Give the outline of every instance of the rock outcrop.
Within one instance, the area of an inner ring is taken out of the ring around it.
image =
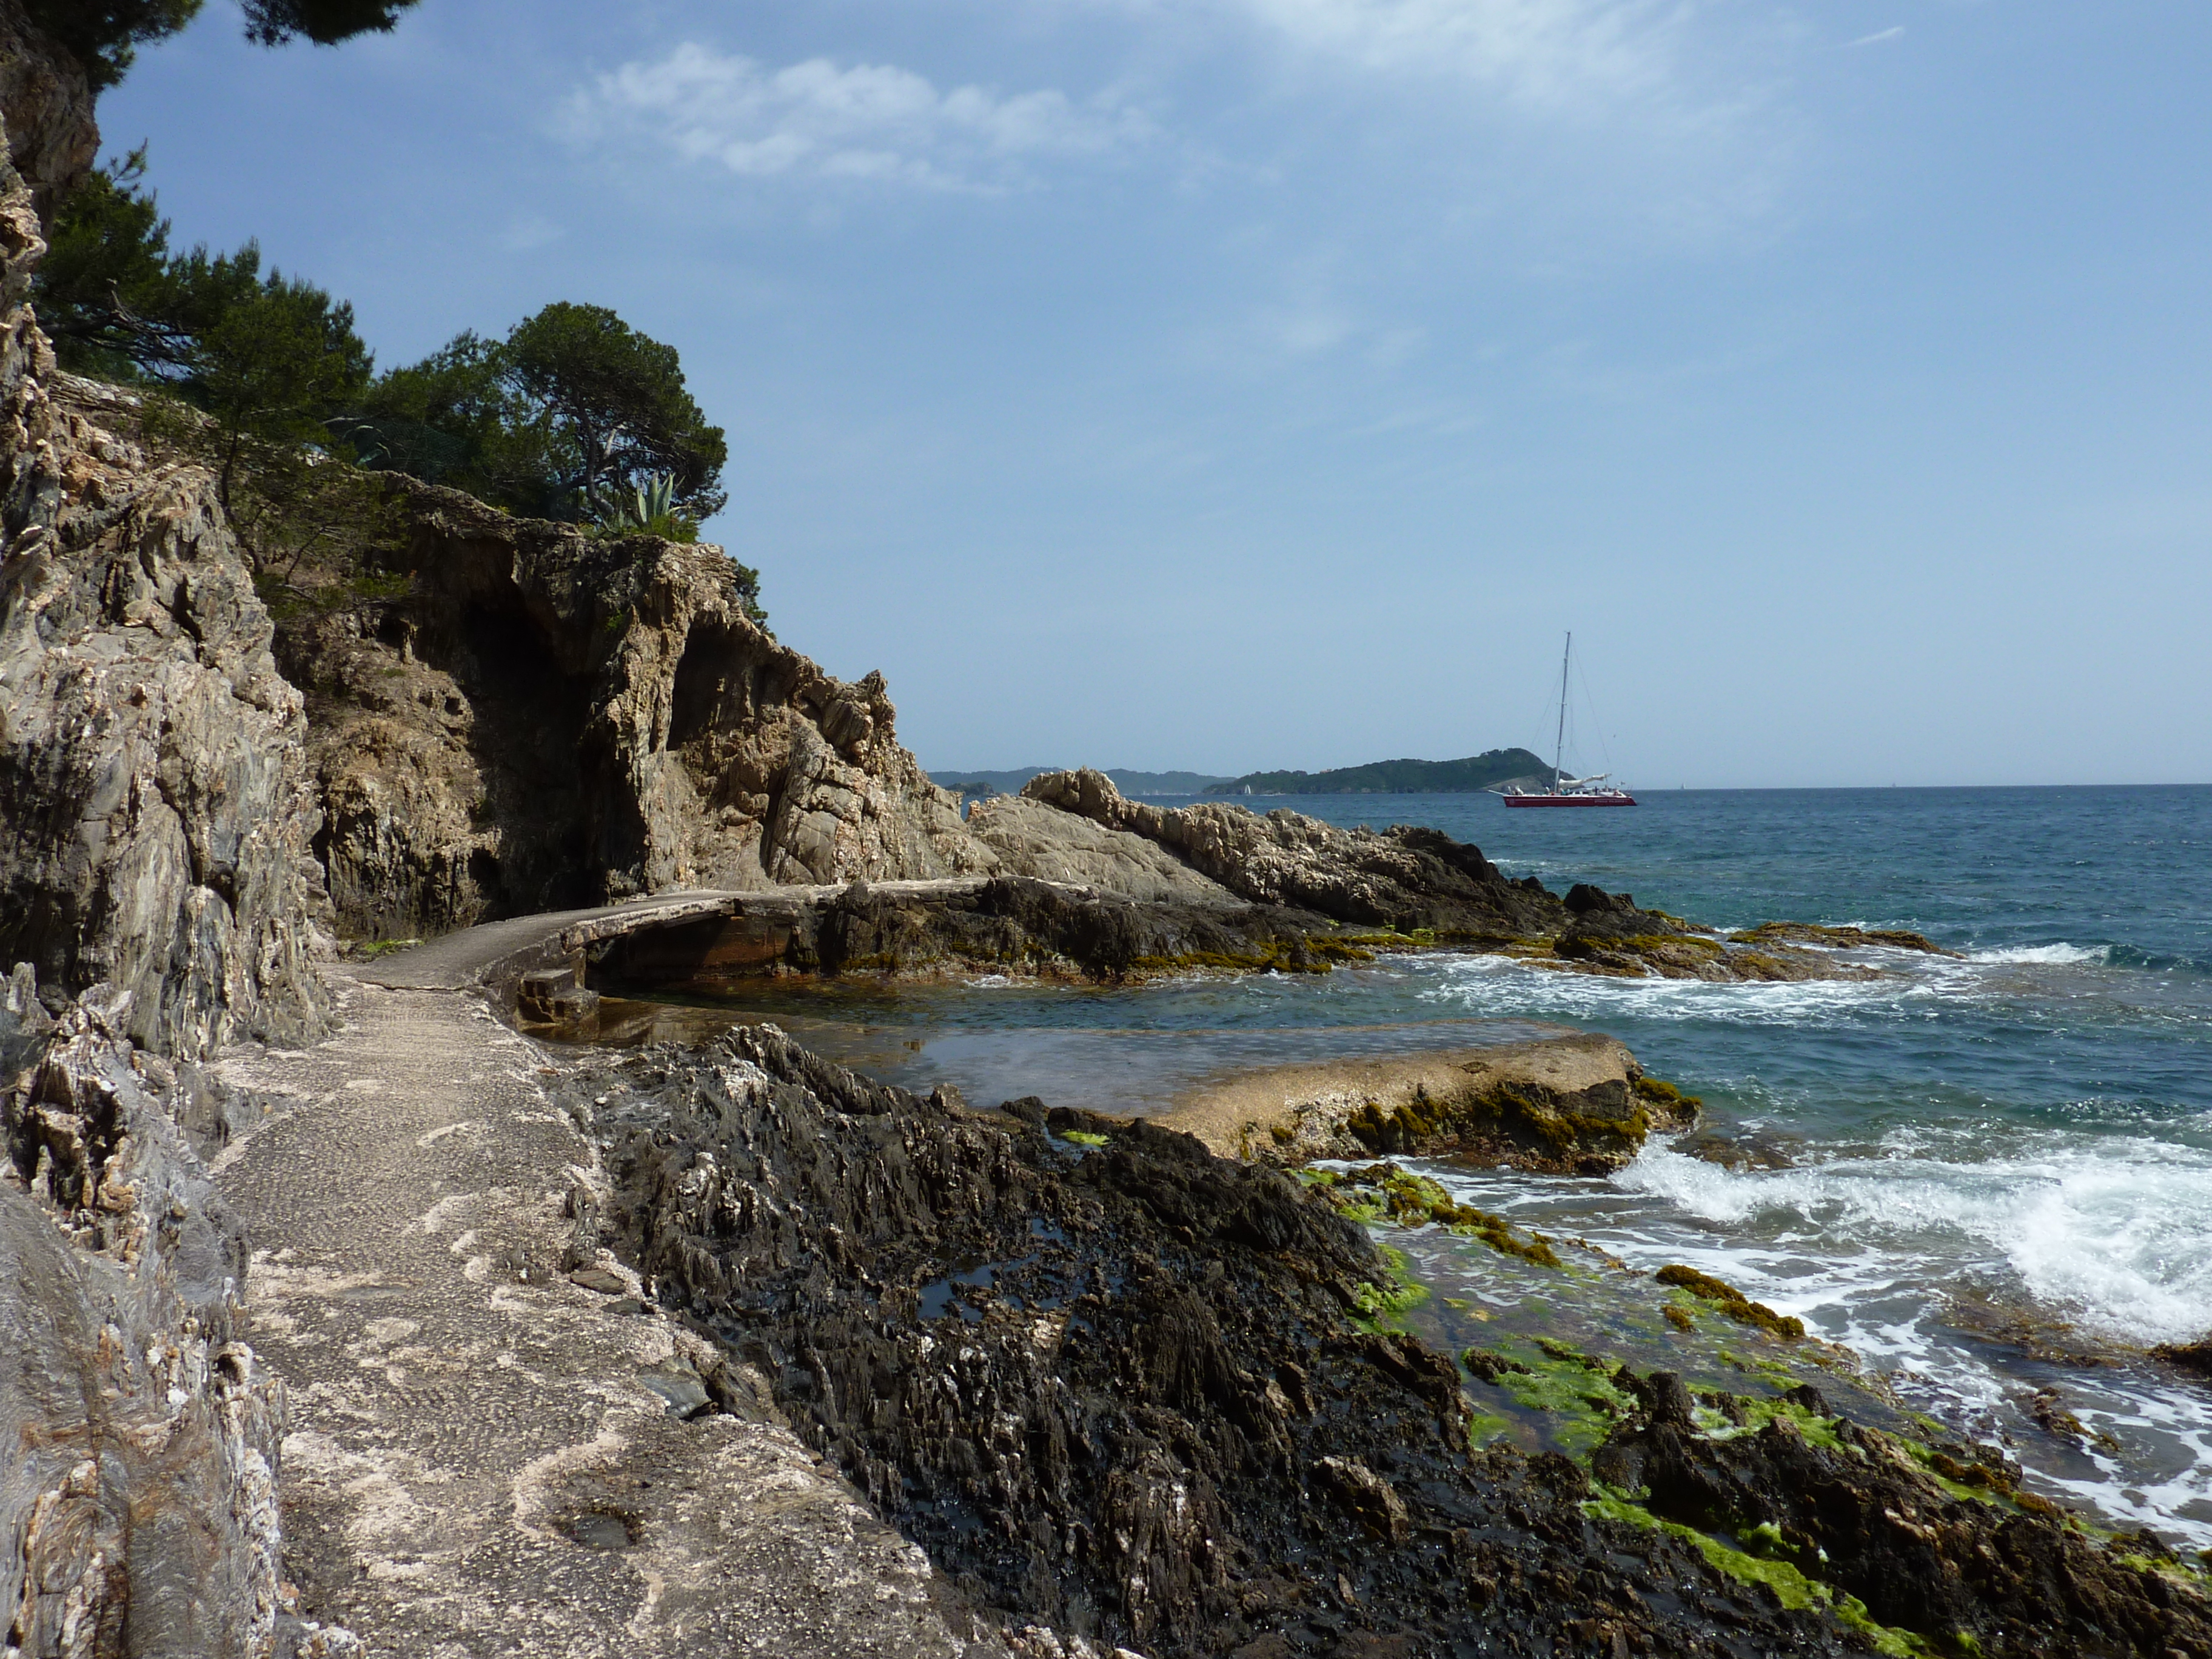
[[[191,1058],[240,1035],[295,1037],[319,1029],[325,1000],[311,961],[322,882],[309,845],[319,819],[306,764],[304,708],[270,656],[271,625],[216,503],[212,477],[196,467],[155,465],[100,418],[131,413],[123,396],[54,374],[50,349],[21,310],[8,341],[5,543],[0,556],[0,813],[11,834],[0,855],[0,961],[31,961],[49,994],[73,994],[102,982],[130,994],[129,1036],[141,1046]]]
[[[1587,884],[1576,884],[1562,899],[1532,878],[1508,881],[1475,848],[1422,826],[1344,830],[1282,808],[1261,816],[1233,805],[1206,803],[1174,809],[1126,799],[1103,774],[1086,769],[1039,775],[1024,785],[1024,797],[1122,836],[1091,856],[1102,884],[1113,886],[1117,878],[1103,866],[1119,851],[1125,884],[1141,879],[1127,849],[1131,841],[1163,849],[1236,897],[1429,944],[1503,951],[1547,966],[1606,975],[1732,981],[1850,977],[1873,971],[1763,934],[1735,940]]]
[[[0,1048],[20,1057],[29,1036],[40,1055],[33,1069],[0,1080],[0,1443],[9,1449],[0,1475],[0,1617],[9,1651],[28,1656],[206,1654],[239,1659],[269,1653],[278,1612],[277,1455],[286,1414],[283,1387],[261,1376],[235,1329],[247,1260],[243,1228],[214,1191],[173,1119],[193,1115],[180,1099],[196,1083],[125,1040],[128,997],[82,999],[49,1024],[19,968],[0,1018]]]
[[[1811,1613],[1784,1612],[1668,1537],[1590,1520],[1577,1505],[1588,1480],[1565,1459],[1471,1451],[1461,1374],[1449,1358],[1361,1319],[1395,1284],[1365,1233],[1279,1171],[1214,1158],[1188,1135],[1021,1101],[988,1115],[867,1082],[763,1027],[741,1029],[698,1051],[656,1050],[585,1067],[559,1085],[574,1111],[596,1118],[614,1186],[600,1223],[660,1291],[768,1380],[796,1426],[954,1580],[1002,1618],[1165,1658],[1505,1650],[1690,1655],[1845,1652],[1845,1633]]]
[[[1766,1559],[1818,1578],[1858,1601],[1873,1620],[1922,1638],[1939,1651],[2045,1656],[2212,1653],[2212,1606],[2156,1536],[2147,1533],[2098,1542],[2054,1520],[2057,1507],[2016,1487],[2017,1473],[1996,1452],[1974,1463],[1831,1415],[1816,1389],[1798,1388],[1780,1406],[1723,1395],[1694,1396],[1668,1371],[1638,1378],[1623,1370],[1616,1378],[1642,1406],[1590,1458],[1591,1472],[1615,1490],[1648,1492],[1648,1510],[1664,1522],[1740,1538]]]
[[[246,1245],[179,1126],[221,1135],[226,1106],[204,1087],[191,1060],[239,1034],[300,1036],[319,1027],[326,1004],[307,956],[320,883],[307,848],[316,819],[303,763],[301,706],[270,659],[270,629],[202,471],[154,465],[102,417],[112,399],[63,378],[24,299],[42,243],[40,211],[90,162],[98,142],[81,69],[30,31],[16,0],[0,5],[0,963],[15,963],[0,1004],[0,1626],[9,1654],[264,1656],[271,1650],[278,1606],[276,1468],[285,1401],[234,1334]]]
[[[994,869],[997,860],[963,829],[956,799],[931,782],[898,740],[882,676],[844,684],[771,637],[747,613],[730,562],[715,547],[589,536],[574,526],[510,518],[458,493],[393,477],[387,484],[404,528],[365,576],[289,605],[280,630],[283,662],[309,697],[311,750],[327,822],[319,842],[341,928],[365,939],[441,933],[494,917],[587,904],[674,887],[756,890],[776,884],[943,877]]]
[[[1644,1073],[1626,1047],[1611,1036],[1581,1035],[1483,1048],[1447,1050],[1402,1058],[1360,1058],[1266,1068],[1190,1091],[1159,1121],[1199,1136],[1214,1152],[1291,1168],[1320,1159],[1443,1156],[1547,1173],[1605,1174],[1626,1165],[1652,1133],[1680,1132],[1694,1125],[1700,1102]]]
[[[1557,932],[1563,920],[1558,900],[1535,882],[1510,883],[1475,849],[1428,830],[1401,827],[1385,831],[1346,830],[1284,809],[1261,817],[1237,805],[1210,803],[1174,809],[1126,799],[1102,772],[1087,769],[1040,775],[1024,787],[1023,797],[1169,850],[1182,862],[1248,902],[1290,907],[1366,927],[1431,933],[1439,941],[1503,943]]]

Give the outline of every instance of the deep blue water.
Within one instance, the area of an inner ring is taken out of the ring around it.
[[[2142,1357],[2142,1348],[2212,1331],[2212,786],[2182,788],[1661,792],[1632,811],[1510,811],[1488,795],[1255,799],[1341,823],[1425,823],[1478,845],[1509,874],[1631,891],[1640,902],[1727,928],[1782,919],[1917,930],[1960,957],[1872,952],[1877,981],[1741,986],[1579,977],[1483,957],[1407,956],[1326,976],[1188,981],[1109,992],[998,983],[896,996],[852,991],[782,1000],[767,1011],[823,1048],[910,1085],[950,1080],[983,1102],[1028,1093],[1121,1109],[1152,1109],[1205,1074],[1292,1059],[1503,1040],[1558,1024],[1608,1032],[1707,1103],[1709,1127],[1779,1151],[1788,1167],[1731,1170],[1659,1145],[1607,1181],[1437,1170],[1482,1206],[1599,1243],[1638,1265],[1692,1261],[1857,1350],[1914,1404],[1982,1433],[2012,1434],[2045,1487],[2201,1547],[2212,1542],[2212,1398]],[[2040,1460],[2022,1414],[2032,1388],[2052,1387],[2113,1449]],[[2054,1368],[2054,1352],[2103,1362]]]

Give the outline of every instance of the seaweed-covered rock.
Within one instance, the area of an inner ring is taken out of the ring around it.
[[[1643,1415],[1615,1432],[1592,1458],[1593,1471],[1619,1490],[1643,1490],[1649,1512],[1662,1520],[1731,1539],[1859,1601],[1873,1620],[1958,1651],[2039,1656],[2212,1654],[2212,1603],[2156,1540],[2122,1538],[2102,1543],[2057,1521],[2056,1505],[2016,1487],[2017,1471],[1993,1450],[1919,1447],[1827,1413],[1817,1392],[1803,1388],[1779,1404],[1712,1395],[1714,1428],[1700,1429],[1679,1378],[1664,1372],[1630,1381],[1645,1402]]]
[[[1449,1359],[1363,1316],[1400,1293],[1364,1231],[1276,1170],[1215,1158],[1188,1135],[1020,1100],[989,1115],[866,1081],[757,1026],[687,1054],[664,1048],[589,1066],[563,1083],[574,1112],[595,1119],[615,1186],[604,1223],[657,1289],[768,1378],[799,1429],[970,1594],[1008,1619],[1156,1656],[1453,1652],[1510,1641],[1524,1651],[1771,1654],[1845,1651],[1844,1635],[1814,1614],[1775,1608],[1667,1538],[1586,1517],[1587,1478],[1566,1460],[1472,1452],[1459,1372]]]

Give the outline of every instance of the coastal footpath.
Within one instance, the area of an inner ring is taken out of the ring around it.
[[[1273,1101],[1217,1101],[1213,1139],[1025,1101],[919,1097],[829,1065],[765,1025],[688,1051],[560,1050],[512,1029],[514,1016],[587,1025],[593,986],[708,987],[744,975],[1028,974],[1097,981],[1179,972],[1326,971],[1387,950],[1497,950],[1564,972],[1741,979],[1860,974],[1847,939],[1790,928],[1732,939],[1585,885],[1557,895],[1427,830],[1340,830],[1292,814],[1128,802],[1097,772],[1055,773],[965,814],[901,746],[883,678],[841,682],[764,631],[717,550],[532,521],[398,478],[356,536],[286,575],[248,567],[207,470],[167,447],[140,393],[62,375],[24,298],[52,203],[89,167],[99,142],[83,69],[0,1],[0,1629],[16,1656],[685,1653],[1137,1655],[2057,1653],[2212,1655],[2202,1579],[2148,1539],[2103,1538],[2017,1491],[1998,1453],[1862,1425],[1792,1370],[1795,1338],[1714,1280],[1644,1281],[1687,1341],[1718,1319],[1771,1359],[1734,1390],[1688,1389],[1676,1369],[1433,1346],[1391,1230],[1441,1229],[1586,1295],[1615,1281],[1556,1246],[1447,1201],[1387,1159],[1438,1152],[1553,1168],[1600,1167],[1693,1109],[1601,1043],[1411,1061],[1368,1078],[1273,1079]],[[1579,1434],[1533,1455],[1498,1442],[1471,1401],[1512,1379]]]

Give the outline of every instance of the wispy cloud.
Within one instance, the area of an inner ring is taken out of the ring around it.
[[[935,190],[998,191],[1033,181],[1032,163],[1097,157],[1150,140],[1156,130],[1143,112],[1104,94],[1080,103],[1050,88],[1007,95],[973,84],[941,92],[921,75],[886,64],[842,66],[822,58],[773,70],[751,58],[687,42],[657,60],[627,64],[575,95],[569,111],[572,131],[587,141],[622,136],[661,143],[685,159],[717,164],[738,175],[883,181]]]
[[[1905,26],[1899,25],[1890,27],[1859,38],[1848,43],[1850,47],[1861,47],[1900,39],[1905,33]]]
[[[1464,136],[1435,152],[1440,167],[1458,167],[1492,204],[1521,201],[1526,222],[1575,221],[1606,238],[1657,236],[1682,246],[1705,246],[1771,221],[1799,147],[1792,68],[1807,30],[1793,12],[1696,0],[1186,0],[1257,27],[1316,70],[1335,69],[1404,101],[1409,117]]]
[[[1231,0],[1247,14],[1302,46],[1332,52],[1377,68],[1413,69],[1471,77],[1522,105],[1565,111],[1589,106],[1608,106],[1661,89],[1673,78],[1677,40],[1695,9],[1675,0]]]

